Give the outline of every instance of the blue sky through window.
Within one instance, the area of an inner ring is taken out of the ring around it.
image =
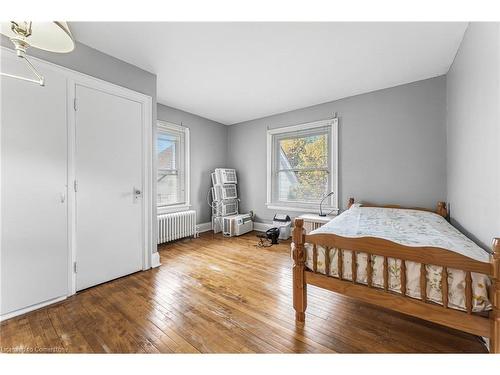
[[[160,153],[173,146],[175,142],[170,139],[159,137],[157,141],[157,153]]]

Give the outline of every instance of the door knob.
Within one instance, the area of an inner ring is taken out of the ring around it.
[[[134,202],[136,201],[140,198],[142,198],[142,191],[139,189],[135,187],[133,188]]]

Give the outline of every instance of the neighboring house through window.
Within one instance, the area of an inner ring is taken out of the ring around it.
[[[332,196],[326,199],[323,204],[324,211],[338,212],[338,169],[337,165],[338,141],[338,124],[337,119],[332,119],[276,129],[268,130],[267,135],[267,207],[272,209],[292,211],[317,212],[322,198],[330,192],[335,192]]]
[[[183,210],[189,208],[189,129],[178,125],[158,120],[156,149],[157,153],[157,199],[158,213],[170,212]]]

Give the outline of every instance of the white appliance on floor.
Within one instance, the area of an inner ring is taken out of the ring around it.
[[[253,223],[251,214],[242,214],[238,215],[223,217],[223,235],[227,237],[239,236],[243,234],[247,233],[253,230]]]
[[[223,232],[223,236],[237,236],[253,230],[253,214],[239,215],[238,203],[237,178],[236,170],[227,168],[217,168],[211,175],[212,184],[211,191],[212,202],[208,202],[212,209],[212,229],[214,233],[218,233]]]

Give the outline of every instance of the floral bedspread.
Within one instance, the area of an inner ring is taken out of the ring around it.
[[[428,246],[445,248],[476,260],[489,262],[489,254],[461,233],[440,216],[434,213],[415,210],[380,208],[354,206],[312,233],[332,233],[346,237],[380,237],[407,246],[423,247]],[[448,269],[448,306],[460,310],[466,310],[465,295],[465,271]],[[489,277],[472,272],[473,311],[478,312],[492,309],[488,297]],[[441,279],[442,275],[442,267],[427,264],[427,299],[442,305]],[[420,279],[420,264],[406,260],[406,295],[421,300]],[[401,293],[400,273],[402,260],[389,258],[389,289],[394,292]],[[383,289],[383,257],[372,255],[370,259],[373,271],[372,285]],[[360,283],[367,283],[366,267],[369,255],[362,252],[356,252],[357,271],[356,280]],[[343,279],[352,280],[352,251],[343,250]],[[338,249],[332,249],[329,253],[329,276],[338,277]],[[318,245],[317,271],[325,274],[325,249]],[[306,243],[306,266],[313,270],[313,245]]]
[[[489,262],[489,253],[481,248],[451,225],[441,216],[435,213],[408,209],[398,209],[371,207],[364,207],[355,205],[312,233],[332,233],[347,237],[365,237],[369,236],[383,238],[403,245],[419,247],[428,246],[445,248],[473,259],[485,262]]]

